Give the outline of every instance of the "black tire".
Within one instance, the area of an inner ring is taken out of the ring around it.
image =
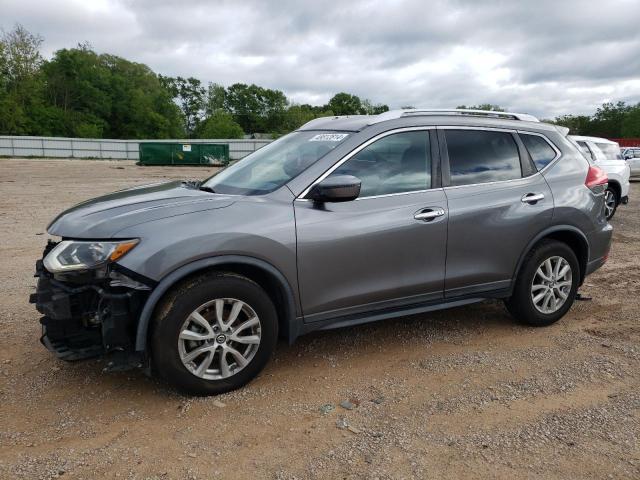
[[[620,201],[619,195],[617,191],[613,187],[608,187],[605,192],[605,201],[606,203],[608,195],[612,195],[615,201],[611,206],[612,210],[608,212],[605,210],[606,219],[608,220],[612,219],[615,214]],[[606,210],[606,204],[605,207]]]
[[[251,381],[267,364],[275,348],[278,330],[277,314],[272,301],[261,287],[248,278],[232,273],[215,272],[188,280],[172,290],[157,309],[153,320],[150,344],[153,372],[179,390],[192,395],[215,395],[239,388]],[[250,306],[259,318],[261,335],[260,342],[254,356],[244,368],[229,377],[215,380],[200,378],[186,368],[180,357],[178,342],[180,331],[186,319],[200,306],[217,298],[230,298],[240,300]]]
[[[580,274],[580,265],[574,252],[567,244],[554,240],[543,240],[528,253],[517,276],[512,296],[505,301],[506,306],[511,315],[519,322],[532,326],[547,326],[554,323],[564,316],[573,304],[579,284]],[[548,314],[541,312],[535,307],[532,297],[532,284],[538,267],[547,259],[556,256],[564,258],[571,267],[572,283],[567,298],[562,306],[555,312]]]

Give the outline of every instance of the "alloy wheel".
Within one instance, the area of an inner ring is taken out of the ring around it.
[[[612,217],[615,210],[616,204],[616,197],[614,192],[608,189],[605,192],[604,200],[605,202],[605,210],[606,218],[609,219]]]
[[[229,298],[220,298],[205,303],[192,312],[184,322],[180,330],[178,341],[178,351],[183,365],[195,376],[208,380],[218,380],[227,378],[236,374],[249,364],[258,350],[261,339],[261,324],[258,315],[248,304],[240,300]]]
[[[551,314],[556,312],[565,304],[572,288],[572,277],[573,273],[570,265],[566,259],[560,256],[553,256],[543,261],[539,266],[535,272],[531,287],[531,296],[534,307],[540,312],[544,314]]]

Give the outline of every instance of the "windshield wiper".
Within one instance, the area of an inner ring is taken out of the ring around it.
[[[216,193],[213,188],[212,188],[208,186],[200,186],[199,189],[200,190],[212,193]]]

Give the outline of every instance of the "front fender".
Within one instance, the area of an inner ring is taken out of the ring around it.
[[[285,276],[276,268],[265,261],[252,257],[237,255],[223,255],[201,259],[184,265],[173,271],[162,279],[148,297],[141,313],[138,323],[136,335],[136,351],[145,351],[147,343],[149,324],[156,306],[165,293],[179,281],[194,273],[210,268],[221,267],[225,265],[238,264],[259,268],[269,275],[279,286],[283,294],[285,318],[281,319],[281,324],[285,327],[284,332],[290,344],[299,334],[299,324],[296,320],[296,311],[293,291]]]

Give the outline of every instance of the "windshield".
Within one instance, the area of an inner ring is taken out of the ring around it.
[[[594,144],[601,150],[607,160],[622,160],[622,156],[619,148],[617,144],[599,143]]]
[[[291,133],[254,152],[236,163],[221,171],[204,182],[201,187],[211,190],[216,193],[246,195],[260,195],[268,193],[280,187],[299,174],[342,142],[348,137],[348,133],[338,132],[300,131]]]

